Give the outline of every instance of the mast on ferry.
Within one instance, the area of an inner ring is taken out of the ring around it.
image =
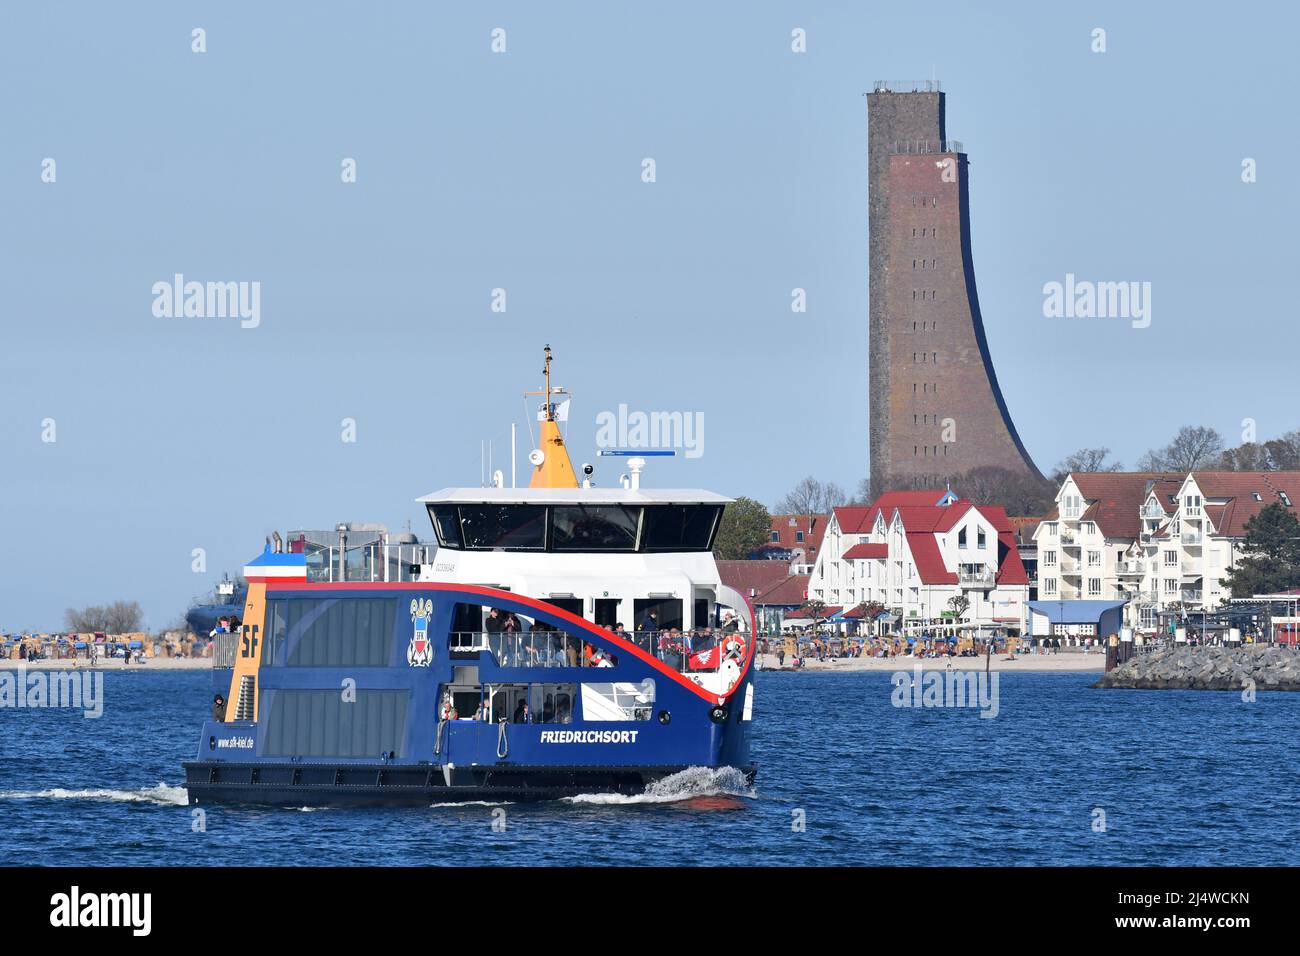
[[[539,446],[529,454],[529,461],[535,466],[528,486],[532,488],[578,488],[579,484],[554,414],[555,404],[551,396],[568,394],[564,388],[551,385],[552,350],[549,345],[544,347],[545,361],[544,371],[545,381],[545,390],[541,392],[525,392],[526,395],[543,395],[545,399],[543,406],[544,411],[539,430]]]

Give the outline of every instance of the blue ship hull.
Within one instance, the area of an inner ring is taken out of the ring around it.
[[[586,793],[635,794],[688,767],[734,768],[752,780],[756,771],[749,754],[753,643],[729,667],[728,688],[710,691],[673,663],[559,608],[509,592],[461,585],[416,584],[270,585],[266,591],[267,616],[261,628],[246,619],[240,643],[245,675],[256,673],[256,719],[230,719],[241,703],[233,698],[225,718],[204,723],[196,759],[185,764],[190,803],[232,802],[302,806],[412,805],[471,800],[545,800]],[[519,721],[493,712],[491,720],[449,718],[444,709],[452,691],[478,686],[481,698],[551,694],[571,702],[572,712],[547,712]],[[504,639],[487,634],[482,646],[467,648],[453,627],[459,613],[487,605],[528,618],[532,630]],[[616,659],[614,666],[573,666],[573,658],[537,656],[536,646],[555,646],[571,640]],[[611,720],[608,708],[595,713],[612,687],[637,689],[642,695],[631,716]],[[355,624],[340,637],[328,629],[330,615]],[[230,696],[249,692],[237,662]]]

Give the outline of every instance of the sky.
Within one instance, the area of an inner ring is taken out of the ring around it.
[[[595,458],[598,416],[619,409],[679,412],[704,425],[696,455],[651,461],[645,483],[776,500],[807,473],[852,488],[868,472],[866,93],[876,80],[938,80],[947,94],[948,133],[969,152],[973,261],[990,348],[1009,409],[1028,450],[1044,471],[1075,448],[1105,445],[1128,464],[1188,423],[1213,425],[1234,445],[1248,417],[1262,439],[1300,426],[1294,370],[1296,181],[1294,9],[1283,5],[1052,4],[676,3],[6,3],[0,9],[0,440],[0,631],[61,627],[65,607],[138,599],[152,628],[170,625],[225,572],[237,573],[271,531],[371,520],[428,534],[416,497],[442,487],[480,484],[482,442],[508,474],[510,423],[518,423],[521,477],[530,411],[520,393],[541,384],[542,345],[554,347],[556,382],[573,391],[569,435],[574,460],[597,462],[597,483],[616,484],[619,466]],[[1151,282],[1151,323],[1044,316],[1044,285],[1070,274],[1097,281]],[[159,315],[155,282],[258,282],[258,319]],[[806,290],[807,312],[791,312],[794,288]],[[1243,160],[1255,160],[1256,182],[1242,182]]]

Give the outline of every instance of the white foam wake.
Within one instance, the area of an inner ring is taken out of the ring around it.
[[[720,796],[755,797],[755,792],[747,781],[743,772],[733,767],[712,768],[702,767],[691,767],[652,783],[642,794],[632,795],[605,793],[582,794],[564,799],[575,803],[621,805],[673,803],[701,797]]]
[[[155,787],[130,790],[108,789],[76,789],[54,788],[38,791],[0,791],[0,799],[19,800],[50,799],[86,799],[119,802],[138,802],[169,806],[184,806],[189,803],[186,789],[159,782]]]

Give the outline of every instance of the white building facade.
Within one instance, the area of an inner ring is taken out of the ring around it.
[[[1147,634],[1158,630],[1161,616],[1181,616],[1219,607],[1230,595],[1223,580],[1241,553],[1246,520],[1273,502],[1291,509],[1293,497],[1300,493],[1300,472],[1195,472],[1183,475],[1163,473],[1078,473],[1067,476],[1057,494],[1055,509],[1037,529],[1039,600],[1099,599],[1128,601],[1123,623]]]
[[[1002,508],[978,507],[946,491],[888,492],[870,506],[834,509],[809,584],[809,597],[833,608],[851,609],[865,603],[879,603],[891,613],[897,629],[907,632],[961,623],[969,627],[1024,629],[1030,583],[1014,542],[1011,526]],[[969,608],[957,620],[949,602],[960,594],[969,601]]]

